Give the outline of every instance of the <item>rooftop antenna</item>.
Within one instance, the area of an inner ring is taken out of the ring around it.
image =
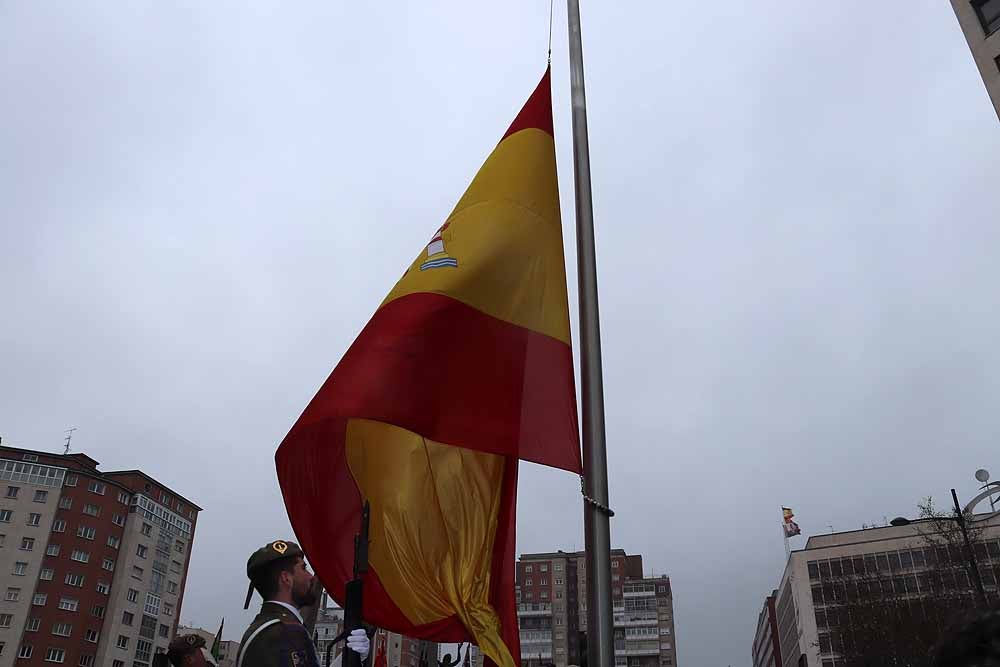
[[[67,455],[69,453],[72,436],[74,431],[77,430],[77,427],[71,427],[65,431],[67,434],[65,438],[65,445],[63,455]]]

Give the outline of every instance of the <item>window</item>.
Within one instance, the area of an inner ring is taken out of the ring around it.
[[[125,492],[120,491],[118,495],[118,502],[122,503],[127,505],[129,500],[129,495]]]
[[[548,570],[548,566],[547,564],[543,564],[541,565],[540,566],[540,572],[547,572]]]
[[[124,662],[120,660],[114,660],[112,666],[113,667],[124,667]]]
[[[71,598],[61,597],[59,603],[58,608],[62,610],[69,611],[77,611],[78,607],[78,600]]]
[[[109,535],[107,542],[107,546],[111,547],[115,549],[118,549],[120,545],[120,538],[113,535]]]
[[[102,564],[102,568],[109,571],[114,571],[114,560],[108,558],[104,558]]]
[[[1000,0],[972,0],[972,5],[981,24],[986,35],[990,35],[1000,29]]]
[[[35,492],[33,501],[39,503],[44,503],[47,501],[47,497],[48,491],[44,490],[36,490]]]
[[[0,628],[11,628],[12,618],[13,618],[11,614],[0,614]]]
[[[134,621],[134,614],[128,611],[124,611],[122,618],[122,624],[128,626],[132,626]]]
[[[142,662],[147,662],[151,659],[152,643],[144,640],[137,640],[135,659]]]
[[[97,643],[99,638],[99,634],[97,630],[92,629],[88,629],[85,633],[85,637],[86,641],[93,643]]]
[[[165,506],[169,507],[170,503],[170,499],[168,495],[164,493],[161,492],[161,504],[165,505]]]
[[[75,574],[71,573],[67,573],[64,582],[68,585],[76,587],[82,587],[85,579],[84,575]]]
[[[39,618],[30,618],[26,626],[25,630],[31,632],[36,632],[39,630],[41,619]]]
[[[39,526],[41,517],[41,513],[30,513],[29,518],[27,524],[29,526]]]
[[[613,576],[612,574],[612,581],[616,582],[620,581],[620,577],[618,574],[614,574]]]
[[[172,572],[179,574],[181,573],[182,569],[181,563],[177,561],[172,561],[170,568]]]
[[[13,571],[13,575],[18,576],[25,576],[27,570],[28,562],[16,562]]]
[[[105,595],[109,594],[110,588],[109,584],[103,581],[99,581],[97,585],[96,590],[100,593]]]
[[[37,606],[45,606],[47,599],[47,593],[36,593],[33,597],[32,605]]]
[[[555,585],[556,585],[560,586],[563,585],[564,581],[562,578],[555,578]]]
[[[151,640],[155,638],[157,623],[156,618],[144,614],[141,619],[140,632],[139,631],[140,636]]]
[[[42,580],[52,581],[54,574],[53,568],[43,568],[40,573],[39,578]]]
[[[543,577],[543,578],[540,579],[539,584],[541,586],[547,586],[548,584],[548,579]]]
[[[124,526],[125,522],[125,517],[118,514],[113,514],[113,524],[120,526]]]
[[[68,487],[76,487],[78,483],[78,476],[74,474],[70,474],[65,478],[64,485]]]
[[[78,549],[74,549],[71,555],[71,559],[78,562],[85,563],[89,562],[89,553]]]
[[[31,658],[33,651],[33,647],[30,645],[22,645],[19,650],[18,657],[24,659]]]
[[[613,560],[611,564],[613,570],[614,569],[619,569],[620,565],[620,561],[616,560]]]
[[[174,615],[173,614],[173,604],[169,603],[164,603],[163,606],[163,613],[168,616]]]
[[[9,523],[12,518],[12,510],[0,510],[0,522],[5,522]]]
[[[72,632],[72,625],[67,623],[55,623],[52,628],[52,634],[54,635],[67,637],[71,636]]]
[[[138,591],[134,589],[129,589],[127,592],[127,600],[130,602],[137,602]]]
[[[159,614],[161,601],[160,597],[147,592],[147,594],[144,609],[145,613],[155,616]]]
[[[46,555],[49,556],[58,557],[60,553],[60,546],[56,544],[50,544],[46,550]]]
[[[101,509],[98,505],[88,503],[84,506],[83,513],[91,516],[96,517],[100,516]]]
[[[129,644],[129,638],[123,635],[119,635],[117,639],[117,647],[121,649],[127,649]]]
[[[58,508],[68,510],[72,509],[73,501],[72,497],[62,497],[59,502]]]
[[[7,601],[18,601],[20,598],[20,593],[21,589],[17,587],[7,587],[6,598]]]
[[[105,495],[106,488],[105,484],[92,480],[91,480],[88,486],[89,491],[98,495]]]
[[[168,581],[167,586],[167,592],[171,594],[176,594],[178,590],[178,584],[172,581]]]
[[[79,667],[93,667],[95,658],[93,655],[81,655],[79,661]]]
[[[13,499],[18,497],[19,487],[13,486],[8,486],[7,489],[6,497]]]
[[[54,648],[48,648],[46,652],[45,661],[47,662],[60,663],[64,663],[65,653],[64,649]]]
[[[53,522],[52,532],[57,533],[64,533],[65,531],[66,524],[65,520],[60,519]]]
[[[4,534],[0,534],[0,547],[2,547],[5,543],[6,535]]]
[[[553,566],[553,570],[556,572],[562,572],[563,570],[563,566],[561,563],[557,563]]]
[[[148,550],[148,546],[140,544],[137,545],[136,554],[139,558],[143,558],[143,559],[147,558]]]
[[[100,605],[95,605],[91,610],[92,615],[98,618],[103,618],[105,614],[105,607]]]
[[[525,565],[524,572],[527,573],[532,573],[533,571],[533,566],[529,565],[527,565],[526,567]]]
[[[168,638],[169,636],[170,626],[161,624],[159,626],[159,636],[162,638]]]
[[[96,535],[96,531],[94,528],[86,526],[82,524],[78,527],[77,536],[89,540],[94,540]]]
[[[33,454],[26,453],[22,455],[22,460],[30,462],[37,462],[39,459],[37,455]]]
[[[179,553],[184,553],[185,549],[185,544],[184,542],[180,540],[176,540],[175,545],[175,551]]]
[[[151,524],[143,523],[141,528],[141,532],[143,536],[150,536],[152,528]]]
[[[132,571],[132,577],[141,580],[144,575],[144,569],[137,566],[133,566]]]

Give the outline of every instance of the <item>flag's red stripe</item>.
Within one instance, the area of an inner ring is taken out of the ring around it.
[[[550,69],[547,69],[540,82],[502,138],[502,140],[520,130],[533,128],[542,130],[550,135],[554,135],[552,115],[550,76]]]
[[[447,296],[418,292],[392,301],[378,310],[288,434],[280,448],[294,447],[299,430],[326,420],[341,418],[364,418],[396,425],[438,442],[524,459],[574,472],[581,472],[571,348],[561,341],[490,316]]]

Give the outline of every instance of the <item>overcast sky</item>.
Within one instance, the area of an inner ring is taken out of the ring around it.
[[[997,309],[1000,127],[951,8],[945,2],[799,4],[759,0],[752,3],[584,2],[583,13],[603,329],[613,543],[643,557],[647,572],[672,576],[680,666],[747,665],[758,612],[784,567],[779,505],[793,506],[805,534],[847,529],[914,511],[922,496],[973,495],[975,468],[1000,468],[1000,313]],[[64,428],[78,427],[72,445],[109,469],[140,468],[205,508],[199,521],[182,619],[213,630],[225,614],[227,639],[238,639],[253,614],[242,611],[246,558],[259,544],[291,534],[273,471],[274,448],[396,280],[445,218],[544,70],[549,8],[545,1],[440,2],[158,3],[0,3],[0,433],[5,444],[60,452]],[[582,548],[582,511],[575,477],[523,464],[517,545],[520,552]],[[555,122],[572,302],[576,297],[565,7],[556,2],[553,51]]]

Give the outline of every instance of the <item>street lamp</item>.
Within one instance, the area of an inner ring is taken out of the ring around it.
[[[944,516],[939,518],[953,520],[958,524],[962,534],[967,558],[971,571],[971,575],[980,605],[985,609],[988,605],[975,554],[968,533],[965,516],[960,506],[955,488],[951,490],[954,506],[954,516]],[[908,519],[897,517],[890,522],[892,526],[905,526],[911,523]]]

